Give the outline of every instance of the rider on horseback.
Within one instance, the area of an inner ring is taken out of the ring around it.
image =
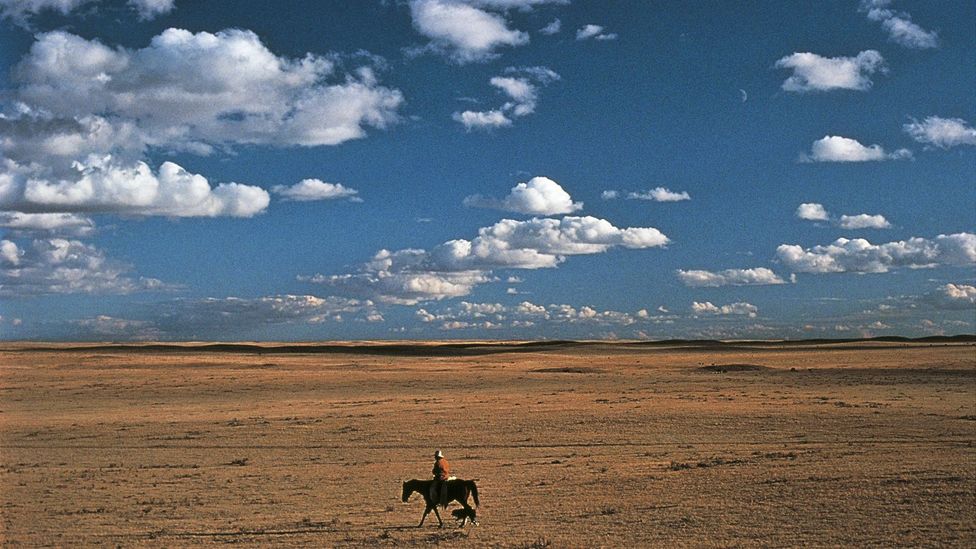
[[[450,473],[449,464],[440,450],[437,450],[434,455],[435,461],[432,470],[435,482],[434,482],[432,498],[437,502],[439,497],[440,505],[446,509],[448,502],[448,492],[446,483],[450,478]]]

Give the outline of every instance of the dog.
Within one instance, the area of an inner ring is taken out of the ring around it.
[[[462,508],[452,510],[451,515],[460,523],[460,527],[464,527],[464,526],[468,520],[474,525],[478,525],[476,518],[476,511],[472,508],[466,509]]]

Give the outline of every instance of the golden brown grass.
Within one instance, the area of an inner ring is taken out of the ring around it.
[[[627,345],[551,345],[527,352],[426,356],[424,350],[399,356],[348,353],[148,352],[106,348],[27,350],[23,344],[0,352],[0,543],[30,545],[182,546],[231,543],[284,546],[399,546],[426,545],[531,547],[666,546],[976,545],[976,346],[872,343],[821,345],[746,345],[704,348]],[[401,480],[427,476],[433,449],[443,448],[459,476],[479,479],[481,527],[461,529],[436,527],[436,520],[415,530],[423,508],[416,495],[407,506],[398,501]]]

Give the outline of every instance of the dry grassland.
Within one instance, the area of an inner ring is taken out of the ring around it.
[[[26,343],[0,349],[0,542],[5,546],[186,546],[190,545],[571,547],[704,546],[976,546],[976,348],[971,343],[942,345],[871,342],[815,345],[748,344],[679,346],[616,344],[440,347],[433,344],[296,349],[276,353],[234,346],[208,351],[106,347],[29,349]],[[443,449],[458,476],[479,479],[481,526],[456,529],[446,511],[442,530],[434,517],[417,530],[423,506],[416,494],[407,505],[398,499],[402,479],[427,478],[436,448]]]

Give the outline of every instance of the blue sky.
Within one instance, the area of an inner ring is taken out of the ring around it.
[[[182,2],[178,0],[0,0],[0,339],[286,340],[468,338],[803,338],[972,333],[976,327],[976,79],[976,6],[971,2],[598,2],[534,0],[435,0],[339,2]]]

